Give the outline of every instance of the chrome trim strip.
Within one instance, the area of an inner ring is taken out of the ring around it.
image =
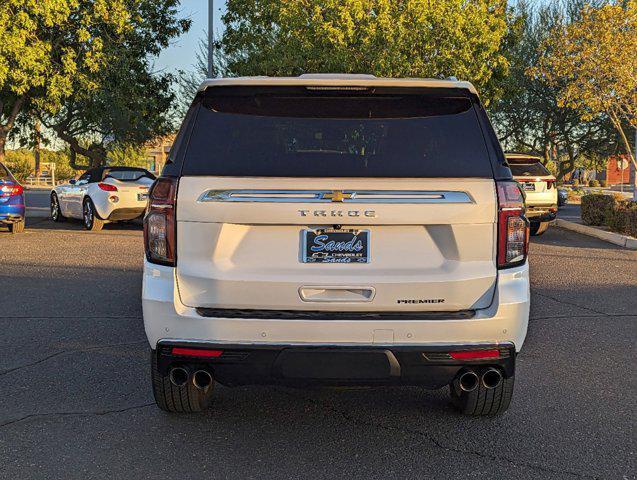
[[[371,203],[394,204],[443,204],[476,203],[470,194],[463,191],[425,191],[403,190],[303,190],[207,190],[198,197],[198,202],[239,202],[262,203],[339,203],[362,204]]]

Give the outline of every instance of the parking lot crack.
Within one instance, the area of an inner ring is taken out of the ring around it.
[[[625,317],[629,318],[633,317],[637,317],[637,315],[631,314],[605,314],[601,315],[578,315],[575,317],[572,315],[543,316],[537,317],[530,317],[529,320],[552,320],[582,318],[598,318],[601,316],[615,318],[620,318]]]
[[[140,340],[142,341],[118,343],[94,346],[79,349],[65,350],[56,352],[30,363],[17,366],[6,370],[0,371],[0,377],[15,371],[34,366],[61,355],[73,353],[77,353],[87,351],[91,351],[103,349],[111,347],[135,345],[136,344],[145,343],[145,340]]]
[[[552,296],[541,293],[534,291],[533,294],[541,297],[549,299],[562,304],[576,307],[585,310],[596,313],[603,316],[614,316],[605,312],[588,307],[572,302],[565,301]]]
[[[513,466],[523,466],[531,469],[553,474],[564,475],[568,475],[579,478],[599,479],[599,477],[569,470],[560,470],[529,462],[515,460],[504,456],[487,454],[476,450],[466,449],[445,445],[433,436],[420,430],[411,428],[391,426],[382,423],[369,421],[355,417],[349,413],[338,408],[325,401],[321,401],[309,398],[284,390],[279,390],[284,394],[293,398],[311,403],[323,409],[327,410],[340,416],[345,420],[357,426],[401,432],[401,433],[423,437],[437,448],[450,453],[472,455],[484,459],[507,463]]]
[[[83,412],[58,412],[42,413],[25,415],[25,416],[10,420],[4,423],[0,424],[0,428],[12,425],[29,419],[36,418],[61,417],[72,416],[101,416],[111,414],[121,413],[156,405],[152,402],[139,405],[130,406],[118,409]]]

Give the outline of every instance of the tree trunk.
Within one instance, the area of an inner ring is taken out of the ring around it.
[[[4,164],[5,156],[5,149],[8,132],[6,131],[2,128],[0,128],[0,162]]]
[[[41,141],[41,127],[40,122],[36,120],[34,128],[35,132],[35,146],[34,150],[35,164],[35,176],[38,177],[40,176],[41,166],[41,157],[40,153]]]
[[[77,139],[71,135],[67,134],[64,129],[58,125],[54,125],[50,127],[56,132],[60,139],[68,143],[70,148],[70,166],[76,170],[86,170],[104,165],[106,162],[107,158],[105,149],[100,145],[93,144],[88,148],[82,147]],[[88,165],[77,165],[77,156],[78,154],[88,159],[89,163]]]
[[[7,138],[10,132],[14,125],[15,120],[21,111],[24,105],[27,97],[26,98],[26,94],[17,98],[15,102],[11,108],[8,116],[4,125],[0,124],[0,162],[4,162],[5,156],[5,151]],[[0,108],[0,112],[4,109]],[[0,106],[5,106],[0,103]]]

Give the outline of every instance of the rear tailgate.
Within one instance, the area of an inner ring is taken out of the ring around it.
[[[177,279],[182,303],[192,307],[267,309],[402,311],[453,311],[487,307],[492,300],[497,274],[495,263],[496,199],[493,179],[383,179],[247,178],[184,177],[180,179],[177,209]],[[302,231],[338,225],[343,229],[364,229],[369,231],[369,263],[306,263],[302,261],[303,242]],[[370,191],[424,192],[429,195],[412,196],[414,203],[385,203],[391,195],[377,194],[378,202],[366,203],[335,202],[319,203],[264,201],[264,192],[291,191],[328,192],[335,191],[356,191],[359,196]],[[257,200],[236,202],[224,200],[206,201],[206,193],[212,191],[241,191],[244,199],[252,192]]]
[[[181,301],[190,307],[286,310],[377,311],[454,311],[488,307],[492,301],[496,279],[496,198],[493,168],[474,99],[466,90],[382,87],[343,88],[335,87],[220,87],[209,88],[199,99],[184,153],[177,195],[177,279]],[[314,252],[309,259],[306,250],[316,248],[319,237],[334,249],[356,247],[356,261],[348,263],[323,263],[313,260],[327,251]]]

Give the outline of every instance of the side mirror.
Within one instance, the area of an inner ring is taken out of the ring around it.
[[[74,185],[76,184],[76,180],[74,179],[70,179],[69,182],[70,185]]]

